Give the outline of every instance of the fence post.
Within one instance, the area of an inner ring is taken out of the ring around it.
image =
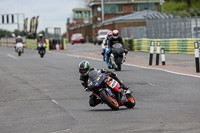
[[[149,61],[149,65],[152,65],[153,58],[154,48],[154,41],[151,41],[150,50],[150,56]]]
[[[197,72],[199,72],[199,46],[198,42],[195,42],[194,45],[195,57],[196,71]]]
[[[161,50],[161,55],[162,65],[165,65],[165,51],[163,47]]]
[[[156,65],[159,65],[159,61],[160,49],[160,41],[158,41],[157,44],[156,59]]]

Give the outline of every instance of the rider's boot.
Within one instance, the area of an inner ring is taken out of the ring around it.
[[[129,88],[129,87],[122,83],[121,82],[121,86],[124,90],[128,90]]]
[[[120,83],[119,81],[121,88],[122,86],[122,89],[126,90],[126,94],[129,94],[133,93],[129,90],[129,86],[126,86],[120,79]]]

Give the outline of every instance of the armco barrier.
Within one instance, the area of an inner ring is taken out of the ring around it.
[[[122,40],[124,40],[125,46],[128,50],[139,51],[145,52],[149,52],[150,48],[150,45],[151,41],[154,41],[154,51],[156,51],[157,46],[157,42],[160,41],[161,43],[160,48],[165,50],[166,53],[177,53],[190,54],[194,54],[194,42],[199,42],[200,44],[200,38],[195,38],[173,39],[149,39],[145,38],[139,39],[130,39],[126,38]]]

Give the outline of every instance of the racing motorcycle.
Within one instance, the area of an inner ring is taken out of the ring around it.
[[[135,100],[132,95],[129,89],[127,91],[120,88],[120,84],[115,80],[109,76],[105,74],[99,72],[95,70],[93,70],[89,72],[88,87],[89,91],[91,91],[97,98],[101,100],[101,102],[106,104],[113,110],[119,110],[120,105],[121,106],[125,106],[128,108],[132,108],[136,105]]]
[[[18,56],[22,56],[20,55],[24,52],[24,48],[23,43],[19,42],[17,43],[15,49],[16,47],[16,51],[18,54]]]
[[[112,52],[110,56],[110,61],[113,66],[114,66],[115,70],[121,71],[121,66],[125,60],[125,56],[124,49],[122,46],[122,44],[118,43],[117,43],[113,45]]]
[[[39,42],[38,45],[38,53],[39,53],[41,58],[43,58],[46,52],[46,44],[43,42]]]

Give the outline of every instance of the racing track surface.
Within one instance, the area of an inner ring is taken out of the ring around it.
[[[124,65],[121,72],[117,72],[118,76],[130,87],[136,100],[136,106],[132,109],[128,109],[121,107],[119,111],[113,111],[106,105],[99,105],[95,108],[91,108],[88,103],[89,97],[89,93],[85,92],[79,81],[78,65],[84,58],[71,56],[74,54],[87,51],[96,51],[102,49],[98,46],[94,46],[91,44],[75,44],[74,46],[67,44],[67,51],[55,51],[47,52],[44,58],[40,58],[36,51],[25,49],[25,53],[20,57],[14,52],[14,48],[10,48],[0,47],[0,132],[3,133],[104,133],[108,132],[113,133],[200,133],[200,79],[192,77],[177,75],[165,72],[134,67]],[[107,68],[105,62],[98,60],[88,59],[93,67],[102,68]]]

